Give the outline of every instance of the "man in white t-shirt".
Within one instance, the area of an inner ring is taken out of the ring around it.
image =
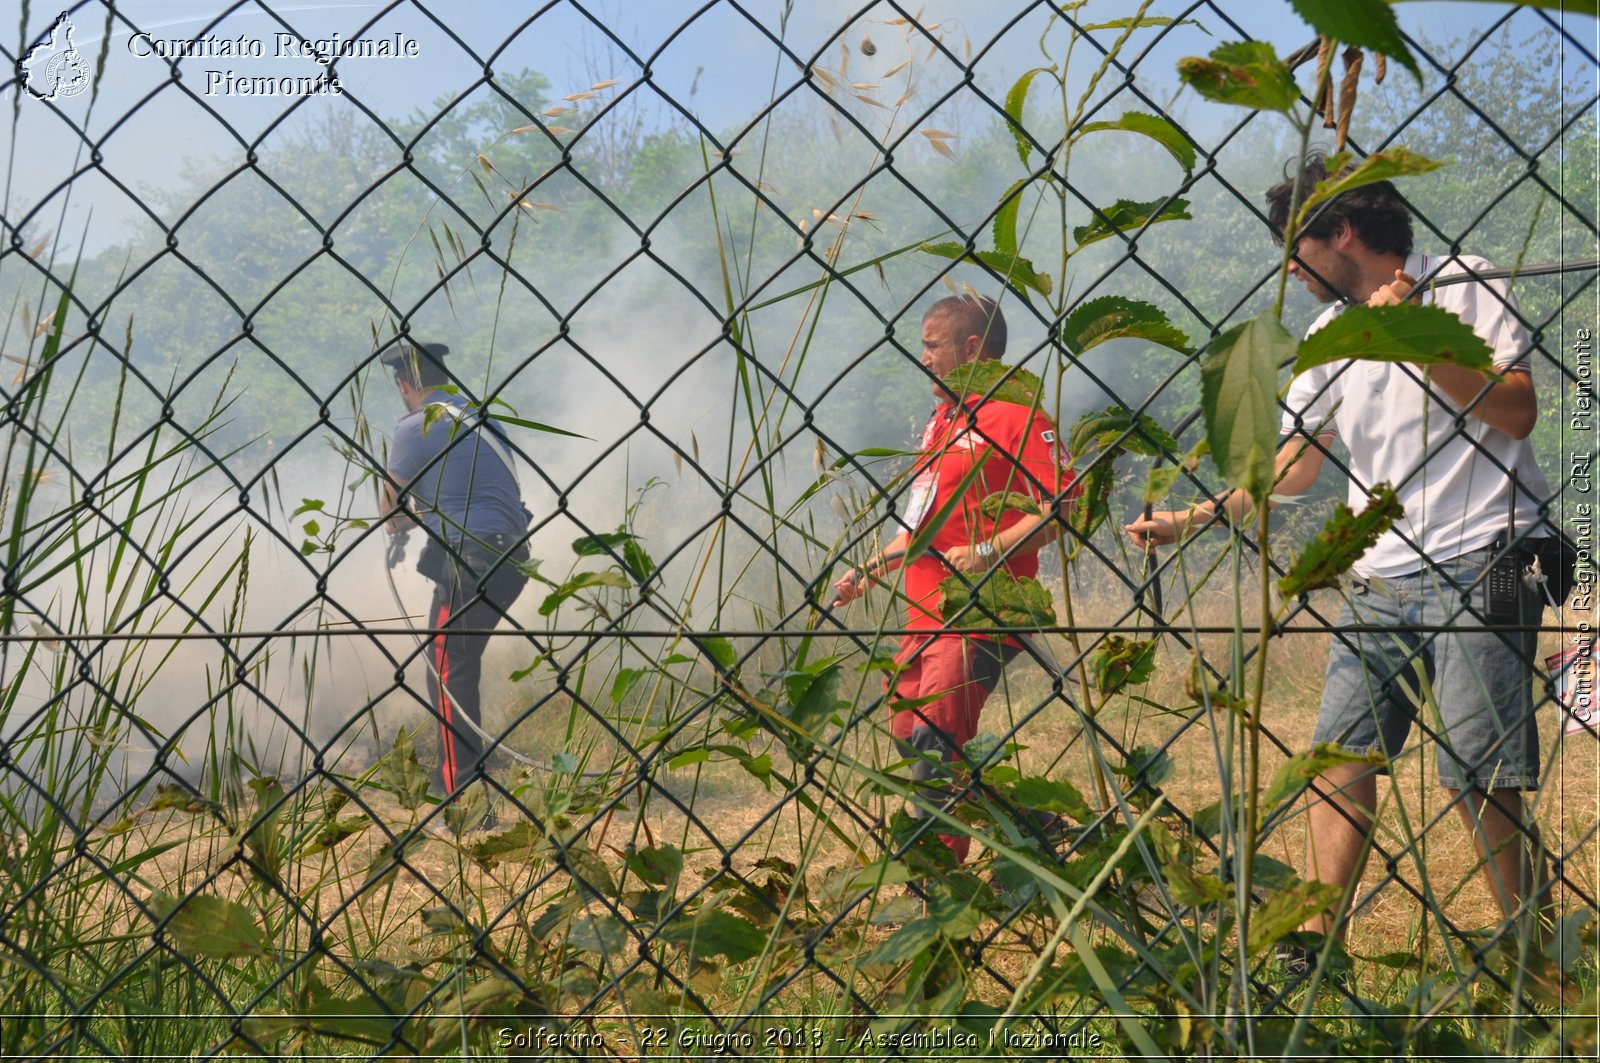
[[[1540,526],[1539,504],[1550,494],[1528,443],[1537,412],[1528,356],[1530,345],[1505,282],[1460,283],[1413,292],[1417,280],[1439,260],[1413,252],[1409,213],[1392,185],[1386,182],[1349,191],[1324,206],[1298,236],[1289,271],[1329,307],[1310,328],[1315,333],[1350,304],[1393,305],[1412,298],[1454,312],[1491,346],[1499,379],[1458,366],[1346,360],[1311,369],[1294,380],[1285,399],[1275,495],[1298,495],[1313,485],[1336,438],[1348,447],[1349,504],[1359,512],[1371,486],[1391,484],[1405,514],[1356,564],[1339,624],[1394,628],[1377,633],[1335,633],[1315,740],[1396,758],[1418,713],[1418,661],[1426,672],[1439,718],[1420,722],[1438,744],[1438,776],[1478,847],[1490,888],[1509,919],[1542,879],[1537,830],[1524,820],[1523,791],[1538,787],[1539,753],[1530,686],[1541,600],[1537,587],[1518,583],[1507,607],[1486,618],[1482,578],[1491,559],[1504,551],[1509,526],[1522,531]],[[1304,929],[1344,935],[1343,919],[1369,850],[1379,771],[1359,764],[1332,767],[1315,781],[1309,818],[1308,877],[1347,887],[1338,917],[1313,919]],[[1240,521],[1251,508],[1247,493],[1239,491],[1184,511],[1155,513],[1126,527],[1138,547],[1172,542],[1217,519],[1219,508]],[[1294,191],[1292,178],[1268,191],[1269,221],[1281,235]],[[1444,263],[1443,275],[1489,269],[1481,258],[1454,255]],[[1302,196],[1328,175],[1322,157],[1312,156],[1303,171]],[[1530,625],[1530,631],[1498,631],[1488,625]]]

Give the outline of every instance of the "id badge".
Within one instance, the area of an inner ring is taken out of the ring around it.
[[[926,470],[914,480],[907,497],[904,515],[899,518],[902,525],[907,531],[914,533],[930,511],[936,492],[937,474]]]

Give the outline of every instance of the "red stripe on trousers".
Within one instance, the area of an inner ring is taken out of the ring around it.
[[[456,788],[456,752],[448,687],[448,659],[445,634],[441,631],[435,638],[436,652],[436,675],[439,692],[438,703],[441,720],[441,745],[442,771],[446,792],[453,792]],[[442,604],[435,625],[443,629],[449,617],[449,604]]]

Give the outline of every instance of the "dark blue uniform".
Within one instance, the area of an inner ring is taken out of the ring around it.
[[[501,455],[510,456],[502,436],[495,447],[483,434],[499,432],[491,423],[475,428],[476,411],[465,411],[462,398],[433,390],[424,399],[429,404],[443,403],[464,414],[460,420],[447,409],[428,417],[427,406],[402,418],[395,429],[388,470],[427,532],[419,569],[436,584],[428,619],[429,627],[487,632],[499,623],[528,580],[512,562],[527,560],[528,550],[521,540],[529,524],[514,474]],[[443,794],[448,795],[479,775],[483,753],[479,692],[482,658],[489,641],[488,634],[435,634],[428,648],[430,699],[441,727],[441,760],[434,778]]]

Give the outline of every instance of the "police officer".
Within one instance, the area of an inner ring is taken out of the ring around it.
[[[427,625],[437,630],[426,650],[430,702],[440,725],[441,749],[434,784],[440,795],[452,795],[481,774],[483,751],[479,698],[480,664],[490,636],[529,578],[515,564],[529,558],[524,538],[531,516],[522,504],[512,454],[503,433],[458,395],[438,389],[451,380],[443,365],[447,345],[398,340],[380,352],[380,361],[392,373],[406,412],[396,425],[389,458],[385,493],[386,531],[399,544],[414,525],[422,527],[425,540],[417,568],[435,584]]]

